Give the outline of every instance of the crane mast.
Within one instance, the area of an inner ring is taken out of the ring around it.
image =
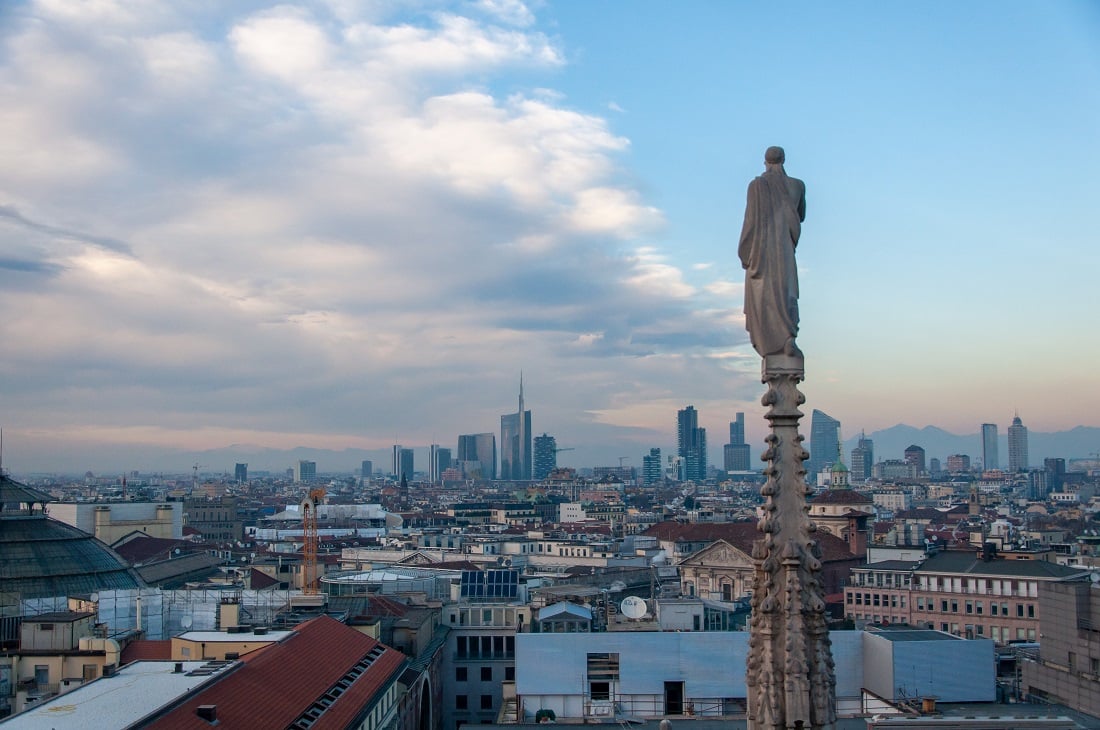
[[[303,548],[303,592],[308,595],[315,595],[319,592],[317,582],[318,576],[317,558],[318,544],[317,505],[324,499],[326,492],[324,488],[317,488],[310,491],[307,497],[301,503],[304,539]]]

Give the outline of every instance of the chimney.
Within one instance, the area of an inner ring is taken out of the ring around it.
[[[175,662],[173,673],[178,674],[183,672],[183,662]]]
[[[215,704],[208,704],[204,705],[199,705],[196,709],[196,713],[198,717],[210,723],[213,723],[217,721],[217,713]]]

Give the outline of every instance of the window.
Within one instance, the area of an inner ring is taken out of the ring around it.
[[[965,611],[968,615],[973,613],[973,601],[965,601]]]
[[[455,698],[455,705],[456,709],[460,710],[464,710],[468,709],[468,699],[467,695],[457,695]]]
[[[457,637],[456,644],[456,653],[458,657],[463,658],[467,657],[468,653],[467,644],[467,637]]]
[[[610,683],[605,681],[601,681],[597,682],[590,682],[590,696],[592,701],[605,701],[610,699]]]
[[[981,615],[983,614],[983,602],[978,600],[975,604],[976,614]]]
[[[505,667],[504,675],[505,681],[515,681],[515,669],[514,665],[510,665]]]
[[[485,682],[486,681],[491,682],[493,679],[492,666],[483,666],[480,671],[480,675],[481,681]]]
[[[958,613],[958,601],[956,600],[952,600],[951,603],[951,612],[954,613]]]
[[[467,667],[456,667],[455,673],[455,677],[456,681],[461,682],[467,681],[468,677],[468,672]]]
[[[998,604],[996,603],[991,603],[990,608],[991,615],[996,616],[998,615]]]
[[[948,601],[946,600],[941,600],[941,611],[945,613],[948,612]]]
[[[493,696],[484,694],[480,698],[480,708],[483,710],[493,710]]]
[[[1022,604],[1016,604],[1017,612],[1017,617],[1021,617],[1021,619],[1024,615],[1024,605]]]
[[[917,600],[917,609],[922,611],[925,609],[925,605],[924,598],[918,595]]]
[[[54,623],[42,623],[38,625],[39,631],[53,631],[54,627]]]
[[[846,602],[849,606],[853,604],[853,594],[849,592],[849,593],[846,594]]]
[[[1035,608],[1034,604],[1029,604],[1027,607],[1027,618],[1035,618]]]

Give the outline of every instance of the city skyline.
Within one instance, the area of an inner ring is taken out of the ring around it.
[[[966,433],[1018,410],[1032,433],[1100,425],[1100,374],[1075,366],[1100,357],[1092,327],[1091,276],[1100,262],[1096,234],[1075,222],[1090,208],[1091,171],[1100,161],[1100,12],[1092,4],[975,4],[962,14],[951,8],[801,6],[797,12],[726,4],[616,4],[431,3],[405,8],[323,3],[204,5],[57,2],[9,2],[0,9],[0,125],[7,164],[0,173],[0,324],[0,412],[6,469],[48,471],[54,463],[149,463],[162,454],[244,445],[386,451],[393,443],[451,443],[452,434],[495,432],[500,414],[512,411],[514,372],[526,372],[533,432],[554,434],[559,446],[597,448],[603,464],[675,445],[670,413],[694,402],[703,428],[722,435],[735,412],[746,413],[745,441],[759,449],[764,435],[758,365],[743,329],[740,270],[735,251],[746,189],[770,143],[786,146],[789,172],[806,181],[808,213],[799,252],[806,404],[868,433],[903,421]],[[593,463],[588,452],[569,452],[560,463]],[[713,438],[709,457],[720,464],[721,439]],[[784,28],[781,39],[756,29]]]

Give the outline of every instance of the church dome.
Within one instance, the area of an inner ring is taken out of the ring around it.
[[[0,474],[0,591],[5,599],[56,597],[90,594],[95,591],[144,587],[144,582],[122,558],[103,542],[73,526],[48,517],[44,504],[52,499],[51,495],[28,487]]]

